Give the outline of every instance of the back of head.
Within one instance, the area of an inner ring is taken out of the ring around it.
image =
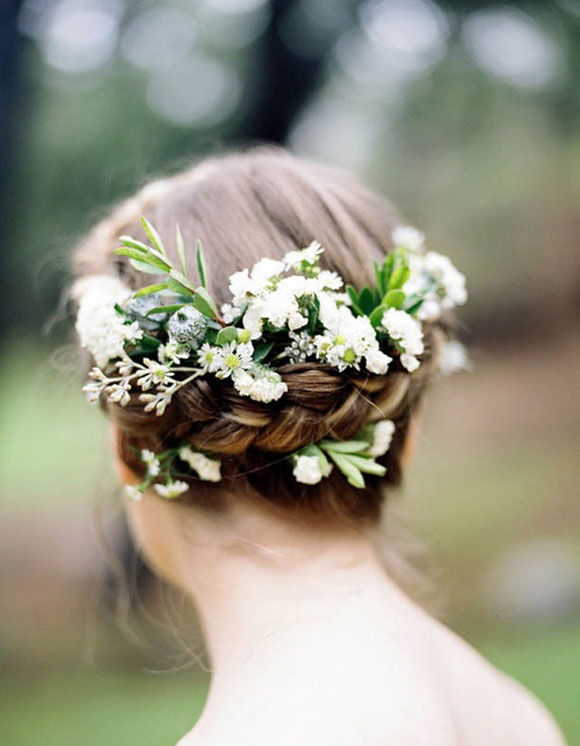
[[[224,494],[253,496],[298,515],[343,518],[350,522],[372,522],[378,518],[385,490],[401,481],[401,460],[410,422],[436,366],[436,357],[449,320],[444,316],[422,324],[424,345],[419,368],[410,373],[396,357],[384,375],[374,375],[353,366],[342,370],[317,360],[283,361],[277,369],[287,388],[284,396],[267,404],[241,395],[226,377],[198,376],[176,393],[162,416],[147,411],[135,396],[125,407],[110,401],[101,402],[120,432],[120,457],[134,473],[142,476],[146,468],[139,454],[144,448],[156,454],[185,442],[197,451],[220,457],[222,481],[217,483],[184,476],[189,488],[179,499],[184,505],[192,502],[216,507],[223,504]],[[340,170],[298,159],[281,150],[258,149],[206,160],[185,173],[151,183],[95,227],[74,253],[74,271],[78,279],[97,274],[115,275],[133,290],[149,283],[148,277],[135,269],[126,256],[116,255],[120,235],[127,234],[143,241],[146,237],[138,218],[144,214],[161,236],[170,256],[176,263],[175,227],[178,223],[186,248],[201,242],[206,258],[210,293],[219,305],[229,302],[228,277],[265,257],[280,259],[287,253],[318,241],[326,249],[320,258],[321,268],[337,272],[346,283],[358,288],[374,284],[373,259],[380,263],[393,248],[391,235],[399,220],[390,204]],[[350,485],[337,468],[316,484],[303,484],[295,480],[287,455],[324,438],[348,442],[368,423],[388,419],[395,424],[390,449],[376,460],[386,468],[385,475],[369,474],[362,489]]]

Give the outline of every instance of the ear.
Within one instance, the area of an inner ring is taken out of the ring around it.
[[[140,479],[124,462],[121,456],[122,452],[121,434],[118,427],[111,423],[109,427],[109,436],[112,449],[116,473],[119,480],[123,485],[133,485],[139,483]]]

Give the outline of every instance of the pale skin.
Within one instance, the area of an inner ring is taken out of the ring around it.
[[[130,526],[146,558],[157,572],[183,589],[191,598],[200,616],[211,664],[212,678],[208,699],[199,722],[179,742],[178,746],[520,746],[562,746],[565,742],[551,717],[533,696],[488,664],[476,651],[411,601],[389,576],[378,558],[375,532],[327,523],[298,522],[258,501],[236,499],[225,514],[180,505],[147,493],[141,501],[127,505]],[[139,481],[125,466],[119,465],[120,476],[127,485]]]

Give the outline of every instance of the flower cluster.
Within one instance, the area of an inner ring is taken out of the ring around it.
[[[364,474],[383,476],[387,469],[375,461],[389,450],[395,430],[395,424],[387,419],[365,425],[353,440],[345,441],[325,439],[309,445],[288,457],[293,467],[292,472],[297,482],[308,485],[316,484],[329,475],[335,466],[345,475],[349,483],[358,488],[365,487]],[[189,487],[186,477],[196,477],[201,480],[211,482],[221,482],[221,461],[214,456],[210,456],[187,445],[181,445],[158,454],[148,449],[139,450],[139,457],[145,467],[145,475],[141,482],[126,487],[127,496],[133,500],[140,500],[147,489],[152,488],[156,494],[167,499],[174,499],[188,491]]]
[[[204,481],[217,482],[221,480],[221,461],[200,451],[196,451],[186,444],[176,448],[167,450],[157,454],[148,449],[139,450],[139,457],[145,467],[145,475],[142,481],[137,484],[126,487],[127,496],[133,500],[140,500],[145,490],[152,486],[157,495],[169,499],[177,498],[186,492],[189,488],[189,484],[182,479],[174,478],[178,475],[185,476],[184,469],[188,469],[191,473],[186,476],[194,476]]]
[[[280,259],[262,258],[251,268],[235,272],[229,279],[230,301],[219,308],[209,292],[206,263],[199,241],[194,256],[199,285],[192,283],[184,244],[178,228],[176,239],[178,266],[171,260],[159,235],[145,218],[141,221],[150,244],[123,235],[117,254],[124,255],[137,270],[157,275],[156,282],[133,293],[118,278],[98,274],[79,281],[74,288],[79,310],[76,325],[81,345],[90,352],[96,364],[84,389],[91,403],[106,399],[120,406],[142,403],[145,411],[163,415],[177,391],[202,375],[229,382],[239,395],[266,404],[283,398],[288,388],[276,367],[307,362],[325,364],[340,371],[359,370],[372,375],[386,375],[393,363],[412,374],[420,365],[424,351],[423,324],[438,319],[442,312],[466,301],[465,281],[446,256],[424,250],[424,234],[408,225],[393,230],[394,249],[381,263],[374,262],[375,285],[356,290],[336,273],[319,266],[324,249],[316,240],[303,249],[289,251]],[[353,451],[340,451],[327,440],[314,451],[300,452],[293,469],[298,480],[311,485],[334,467],[349,469],[349,481],[361,483],[360,473],[379,473],[382,467],[373,461],[381,447],[370,441],[362,449],[358,440]],[[217,475],[214,459],[208,466],[202,454],[173,455],[205,480]],[[170,496],[183,487],[178,483],[155,484]],[[452,364],[443,360],[442,368],[450,369]]]

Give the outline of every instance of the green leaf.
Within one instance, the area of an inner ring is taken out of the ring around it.
[[[397,289],[403,287],[409,278],[411,273],[409,268],[407,264],[404,264],[393,271],[388,284],[388,289],[390,290]]]
[[[169,290],[176,294],[181,296],[185,295],[191,297],[192,291],[188,288],[184,286],[173,278],[169,277],[167,281],[167,286]]]
[[[145,253],[133,248],[119,248],[114,252],[118,255],[122,255],[128,257],[141,263],[153,265],[161,271],[165,273],[170,270],[170,265],[165,261],[149,251]]]
[[[426,300],[417,295],[411,295],[407,298],[407,302],[405,305],[405,311],[411,316],[419,310],[423,304],[423,302]]]
[[[143,243],[128,236],[124,235],[119,238],[120,242],[126,246],[146,253],[149,251],[149,247]]]
[[[189,304],[174,304],[172,305],[168,305],[158,306],[146,312],[146,316],[151,316],[156,314],[167,313],[165,314],[173,313]]]
[[[200,283],[203,288],[207,288],[207,271],[204,253],[203,252],[201,242],[202,241],[198,240],[196,246],[196,258],[200,282]]]
[[[316,454],[318,458],[319,463],[321,472],[324,477],[328,477],[330,475],[332,468],[330,463],[328,459],[322,450],[318,449],[318,454]]]
[[[237,335],[238,331],[234,326],[229,326],[221,329],[218,333],[216,339],[216,344],[219,346],[223,346],[233,341],[237,340]]]
[[[307,329],[312,335],[314,332],[319,318],[320,304],[319,300],[316,296],[312,296],[313,300],[309,308]]]
[[[375,275],[376,281],[376,285],[378,293],[382,298],[386,291],[386,287],[384,287],[383,279],[383,275],[382,268],[377,261],[373,261],[373,267]]]
[[[148,237],[153,245],[162,255],[166,255],[166,251],[164,246],[159,235],[155,229],[147,219],[143,216],[141,216],[141,223]]]
[[[216,318],[218,314],[217,306],[205,288],[201,287],[194,292],[194,306],[202,313],[210,318]]]
[[[176,246],[180,262],[182,273],[187,277],[187,265],[186,260],[184,243],[182,235],[178,224],[176,227]]]
[[[357,440],[342,441],[326,440],[319,441],[320,448],[338,453],[355,453],[366,450],[369,446],[368,442]]]
[[[384,260],[382,269],[383,285],[385,293],[388,288],[395,261],[395,253],[391,252]]]
[[[384,299],[384,303],[387,308],[393,308],[400,309],[405,300],[406,296],[403,290],[397,289],[389,290]]]
[[[115,303],[114,306],[115,309],[118,314],[123,316],[128,317],[128,314],[126,310],[121,307],[118,303]]]
[[[361,472],[350,460],[348,456],[331,451],[327,453],[342,473],[346,476],[348,482],[353,486],[360,489],[364,488],[365,485],[364,478]]]
[[[149,264],[133,259],[128,260],[132,266],[138,271],[142,273],[149,274],[154,274],[158,275],[164,273],[159,268]]]
[[[362,472],[379,476],[383,476],[386,472],[386,467],[376,462],[373,458],[353,455],[349,457],[350,462]]]
[[[383,305],[378,305],[372,312],[369,317],[370,322],[373,327],[374,328],[378,327],[381,323],[383,315],[387,309],[387,307]]]
[[[365,315],[361,309],[358,302],[358,295],[356,291],[352,285],[347,285],[346,290],[348,293],[351,300],[352,305],[352,309],[356,312],[357,315],[361,316]]]
[[[163,283],[155,284],[143,287],[134,293],[133,297],[136,298],[143,296],[152,294],[167,289],[169,283],[165,282]]]
[[[187,294],[191,294],[195,292],[194,288],[190,283],[187,277],[182,273],[176,269],[172,268],[169,273],[170,277],[186,289]]]
[[[272,349],[274,345],[273,343],[258,342],[254,346],[253,360],[258,363],[260,363],[267,358]]]
[[[375,304],[371,290],[367,287],[364,287],[360,293],[359,296],[358,304],[364,315],[369,315],[372,311],[375,306]]]

